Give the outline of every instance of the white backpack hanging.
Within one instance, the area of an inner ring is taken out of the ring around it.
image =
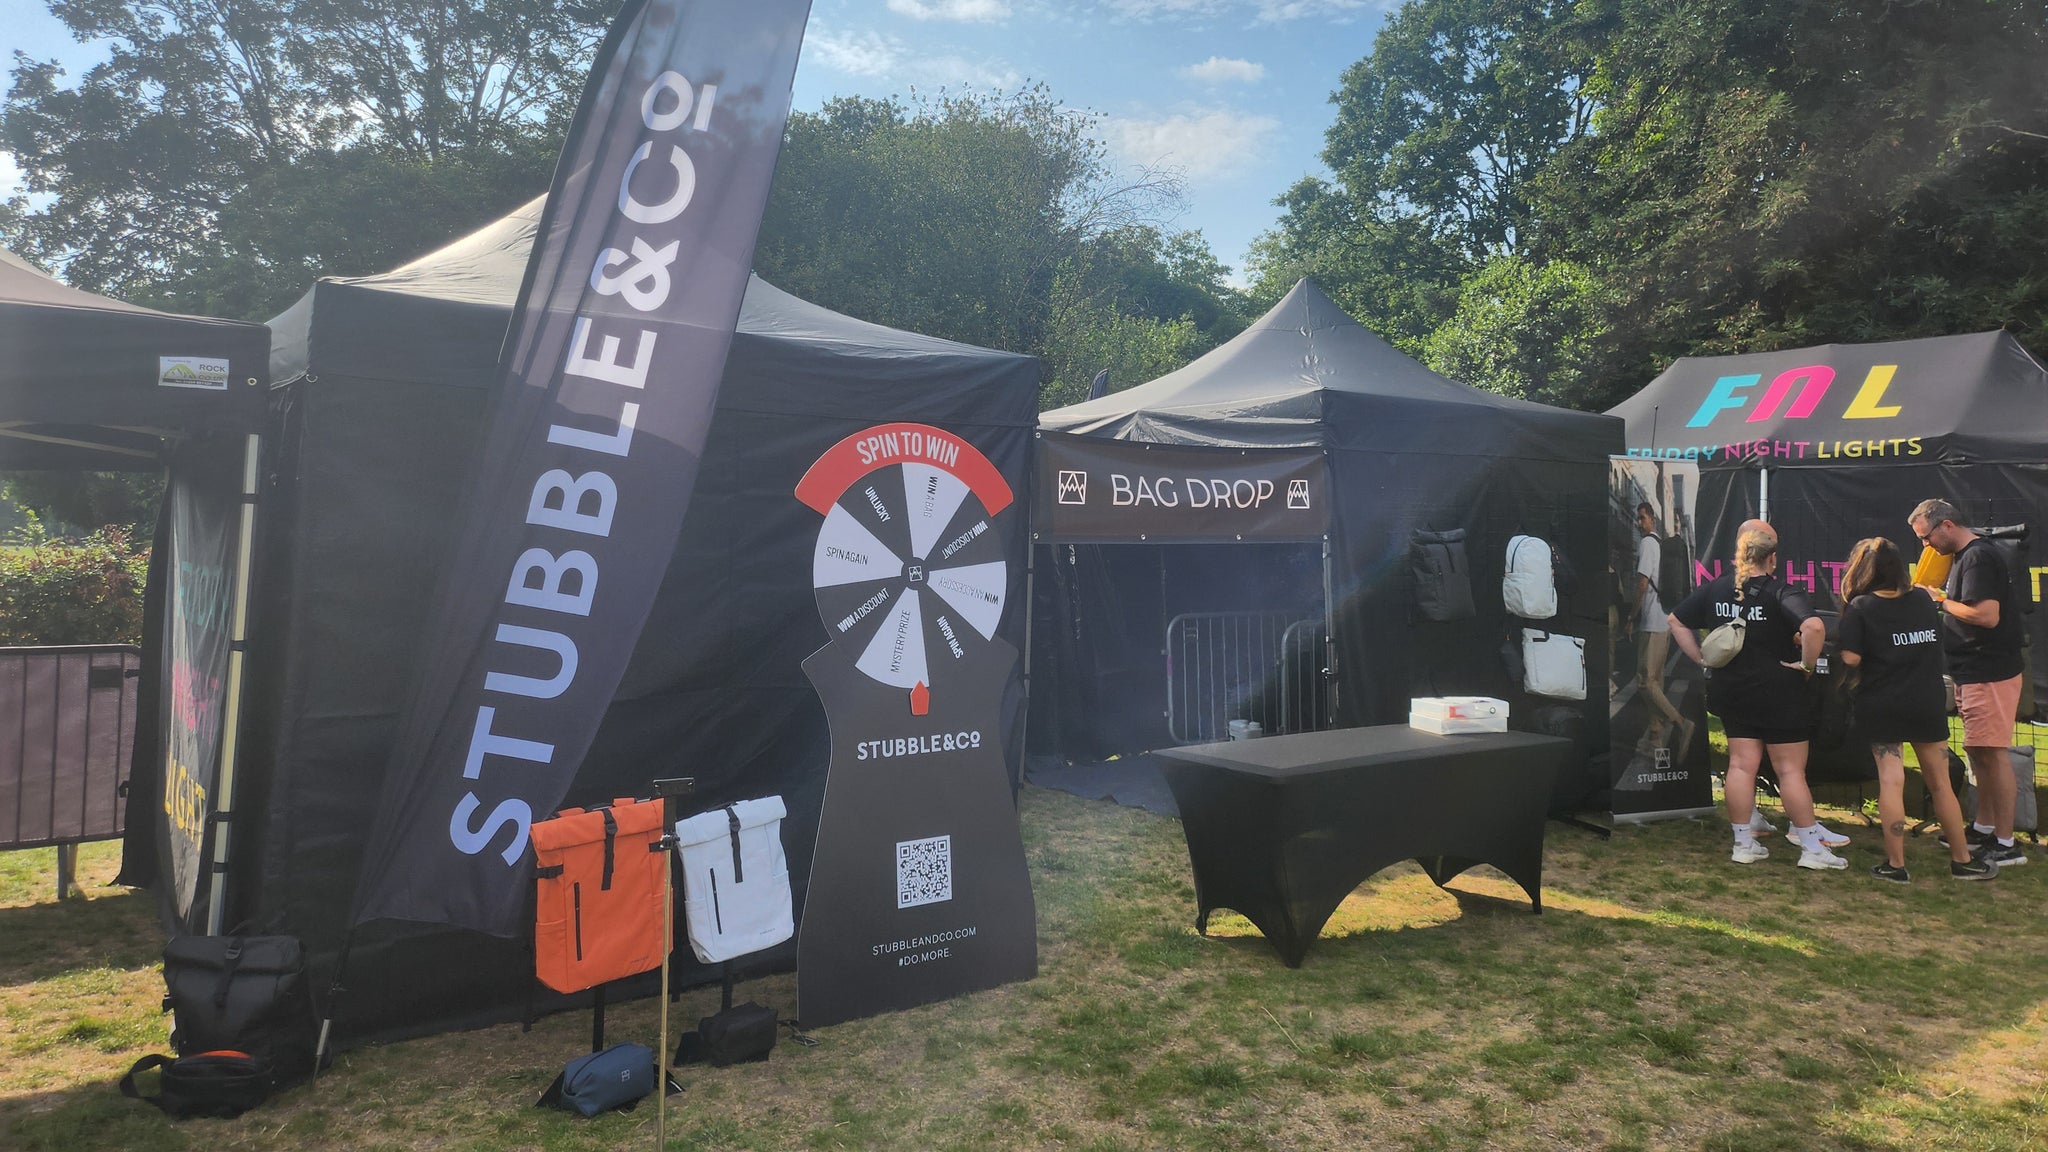
[[[779,825],[787,812],[781,796],[739,802],[687,818],[676,824],[677,850],[681,863],[688,935],[693,951],[703,963],[715,963],[756,952],[789,939],[794,931],[791,892]]]
[[[1507,612],[1519,618],[1538,620],[1551,618],[1557,612],[1557,596],[1554,578],[1551,546],[1543,540],[1529,535],[1516,535],[1507,543],[1506,568],[1503,583],[1503,600]]]
[[[1585,667],[1585,640],[1579,638],[1537,629],[1523,628],[1524,689],[1532,694],[1568,700],[1585,700],[1587,692],[1587,681]]]

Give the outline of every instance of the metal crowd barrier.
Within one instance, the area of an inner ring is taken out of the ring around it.
[[[1166,635],[1167,719],[1172,738],[1187,745],[1228,739],[1230,720],[1247,720],[1257,723],[1266,734],[1313,730],[1327,723],[1328,699],[1323,622],[1301,619],[1283,612],[1218,612],[1180,614],[1169,622]]]
[[[68,889],[77,843],[119,837],[124,831],[124,795],[133,752],[137,686],[141,663],[141,650],[128,644],[0,648],[0,850],[57,846],[59,850],[59,897]]]

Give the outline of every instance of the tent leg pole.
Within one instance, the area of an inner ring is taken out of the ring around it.
[[[260,472],[261,435],[253,433],[246,435],[238,544],[234,577],[228,669],[224,701],[219,773],[216,787],[218,803],[214,813],[214,839],[206,934],[216,936],[223,933],[226,910],[226,880],[231,854],[239,739],[239,716],[246,657],[248,607]]]
[[[351,928],[344,938],[338,959],[336,971],[329,988],[325,1011],[322,1017],[316,1045],[313,1075],[317,1079],[327,1060],[333,1021],[337,1017],[340,998],[345,994],[343,983],[352,948],[354,928]]]
[[[1325,713],[1318,728],[1335,725],[1338,703],[1337,651],[1335,643],[1334,610],[1334,564],[1332,542],[1326,533],[1322,545],[1322,564],[1324,607],[1325,646],[1324,657]]]
[[[1768,522],[1770,517],[1769,479],[1770,472],[1769,468],[1759,469],[1759,505],[1758,518]]]
[[[1025,587],[1024,645],[1022,659],[1022,675],[1024,694],[1022,713],[1019,717],[1019,760],[1016,779],[1013,783],[1013,795],[1020,791],[1026,772],[1025,760],[1028,755],[1028,733],[1032,691],[1032,669],[1035,590],[1035,563],[1037,548],[1035,541],[1026,540],[1027,561]]]

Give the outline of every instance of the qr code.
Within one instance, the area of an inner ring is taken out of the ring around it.
[[[901,842],[896,845],[898,909],[950,901],[953,897],[950,834],[918,840]]]

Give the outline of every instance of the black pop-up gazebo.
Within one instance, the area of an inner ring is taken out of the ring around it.
[[[540,202],[386,275],[323,280],[272,324],[279,432],[255,623],[238,846],[227,881],[232,917],[303,938],[323,989],[335,962],[422,625],[496,377],[496,361],[542,207]],[[1035,360],[871,325],[804,302],[757,279],[748,288],[687,521],[634,655],[565,805],[645,794],[656,777],[694,776],[693,806],[781,794],[790,876],[801,913],[830,753],[825,716],[799,665],[827,641],[812,585],[818,514],[795,496],[806,469],[841,438],[876,424],[906,420],[942,426],[974,444],[1019,494],[1027,487],[1038,372]],[[341,1044],[515,1017],[526,1003],[534,964],[523,942],[382,921],[357,932],[336,1027]],[[1001,520],[1013,602],[1024,590],[1023,516]],[[1023,612],[1010,612],[1000,635],[1021,648]]]
[[[2032,534],[2030,570],[2019,574],[2032,644],[2036,705],[2048,701],[2042,645],[2048,641],[2048,613],[2042,612],[2041,532],[2048,527],[2048,369],[2008,332],[1995,332],[1870,344],[1837,344],[1749,355],[1682,358],[1610,414],[1624,418],[1630,456],[1697,461],[1700,472],[1697,519],[1704,572],[1717,572],[1732,551],[1736,529],[1743,520],[1763,514],[1775,524],[1781,536],[1781,574],[1813,592],[1818,607],[1834,608],[1843,564],[1855,541],[1870,536],[1890,537],[1911,561],[1921,549],[1905,523],[1911,508],[1929,496],[1949,499],[1977,526],[2026,526]]]
[[[1440,376],[1381,341],[1305,280],[1242,334],[1181,370],[1123,392],[1042,414],[1032,660],[1032,751],[1077,763],[1223,737],[1229,719],[1257,716],[1266,730],[1405,722],[1412,695],[1487,694],[1509,699],[1519,726],[1544,703],[1508,681],[1501,646],[1512,630],[1500,594],[1507,542],[1521,532],[1559,544],[1579,578],[1545,628],[1586,639],[1588,696],[1578,708],[1587,749],[1606,749],[1606,597],[1603,590],[1608,457],[1623,446],[1619,421],[1484,393]],[[1477,611],[1470,618],[1438,623],[1418,614],[1407,559],[1413,532],[1464,529]],[[1606,787],[1604,766],[1590,766],[1583,778],[1560,782],[1565,805]]]
[[[160,842],[189,909],[204,873],[204,854],[228,849],[179,797],[231,790],[237,767],[235,743],[221,740],[223,708],[238,698],[245,668],[239,645],[250,584],[250,540],[257,517],[255,490],[265,412],[269,332],[263,325],[163,313],[72,288],[0,250],[0,470],[163,471],[168,493],[151,559],[145,607],[145,651],[136,698],[131,762],[146,766],[167,754],[181,765],[178,793],[166,796],[158,770],[129,785],[126,827],[151,857]],[[152,816],[172,810],[176,835],[159,837]],[[199,902],[194,927],[219,931]],[[90,712],[65,716],[61,726],[85,725]]]
[[[12,253],[0,250],[0,423],[0,470],[156,471],[162,468],[167,444],[209,434],[259,431],[263,414],[269,334],[261,325],[159,312],[72,288],[32,267]]]

